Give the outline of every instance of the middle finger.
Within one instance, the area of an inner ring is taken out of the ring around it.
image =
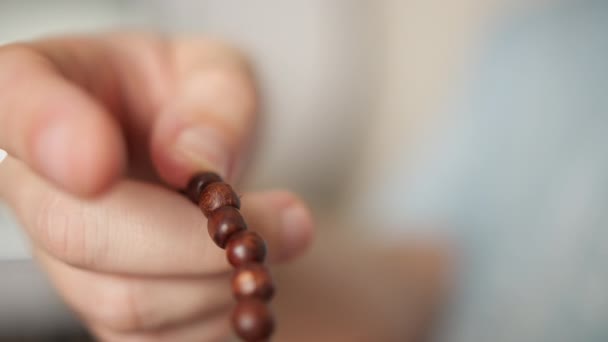
[[[42,251],[38,251],[35,256],[43,265],[51,280],[66,302],[89,324],[120,333],[138,333],[162,329],[181,324],[186,324],[195,319],[200,320],[226,310],[233,304],[230,288],[230,273],[206,277],[189,278],[151,277],[138,277],[103,274],[75,268],[53,258]]]
[[[2,170],[12,174],[0,173],[0,179],[13,179],[0,185],[1,193],[13,207],[34,243],[49,254],[73,266],[101,272],[137,275],[184,276],[207,275],[225,272],[230,269],[224,252],[213,243],[206,230],[207,222],[199,209],[174,191],[155,185],[125,180],[104,196],[93,200],[82,200],[58,191],[29,170],[20,162],[9,157]],[[243,197],[244,215],[253,228],[270,242],[271,254],[285,260],[301,253],[309,242],[313,230],[310,214],[301,202],[294,197],[283,192],[249,194]]]

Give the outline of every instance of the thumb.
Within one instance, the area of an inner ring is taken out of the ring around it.
[[[172,186],[183,188],[193,173],[202,170],[215,171],[228,181],[233,181],[239,172],[241,161],[252,135],[255,124],[255,116],[257,101],[253,78],[243,58],[235,51],[224,46],[206,41],[179,41],[174,51],[176,72],[175,94],[164,106],[156,121],[152,136],[151,153],[153,161],[161,177]]]

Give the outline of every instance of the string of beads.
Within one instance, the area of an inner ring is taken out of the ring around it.
[[[186,189],[186,194],[194,203],[198,205],[208,220],[208,232],[217,246],[226,250],[227,260],[235,269],[232,279],[232,290],[237,303],[231,318],[234,331],[242,340],[250,342],[267,340],[272,334],[274,330],[274,317],[267,304],[273,297],[275,290],[270,273],[264,265],[267,252],[266,244],[260,235],[253,231],[249,230],[240,212],[240,199],[230,185],[222,181],[220,176],[212,172],[201,172],[192,177]]]

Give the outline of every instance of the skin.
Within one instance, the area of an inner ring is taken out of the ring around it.
[[[214,245],[206,232],[206,221],[200,211],[172,189],[184,187],[191,175],[198,170],[214,170],[231,182],[237,181],[248,152],[256,121],[257,95],[252,73],[243,56],[236,50],[218,42],[201,38],[167,37],[137,33],[113,33],[96,36],[52,38],[0,47],[0,147],[10,154],[0,165],[0,197],[13,209],[31,240],[32,251],[66,301],[99,339],[114,341],[222,341],[231,333],[227,318],[233,303],[229,284],[230,268],[222,251]],[[243,213],[250,226],[256,227],[268,242],[271,262],[289,261],[303,253],[312,240],[313,224],[309,209],[294,195],[283,190],[243,194]]]

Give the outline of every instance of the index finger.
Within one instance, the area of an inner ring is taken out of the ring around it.
[[[180,195],[163,187],[131,181],[121,181],[111,191],[96,199],[87,201],[56,191],[40,178],[30,173],[17,160],[9,158],[0,168],[0,196],[4,196],[12,206],[35,244],[57,259],[77,267],[103,272],[140,275],[200,275],[226,272],[230,269],[224,251],[215,245],[207,232],[207,222],[199,208]],[[275,261],[291,259],[302,252],[309,244],[312,232],[312,222],[309,213],[302,203],[292,196],[272,192],[247,195],[243,197],[244,214],[249,224],[269,242],[271,253]],[[19,175],[8,181],[6,174]]]

